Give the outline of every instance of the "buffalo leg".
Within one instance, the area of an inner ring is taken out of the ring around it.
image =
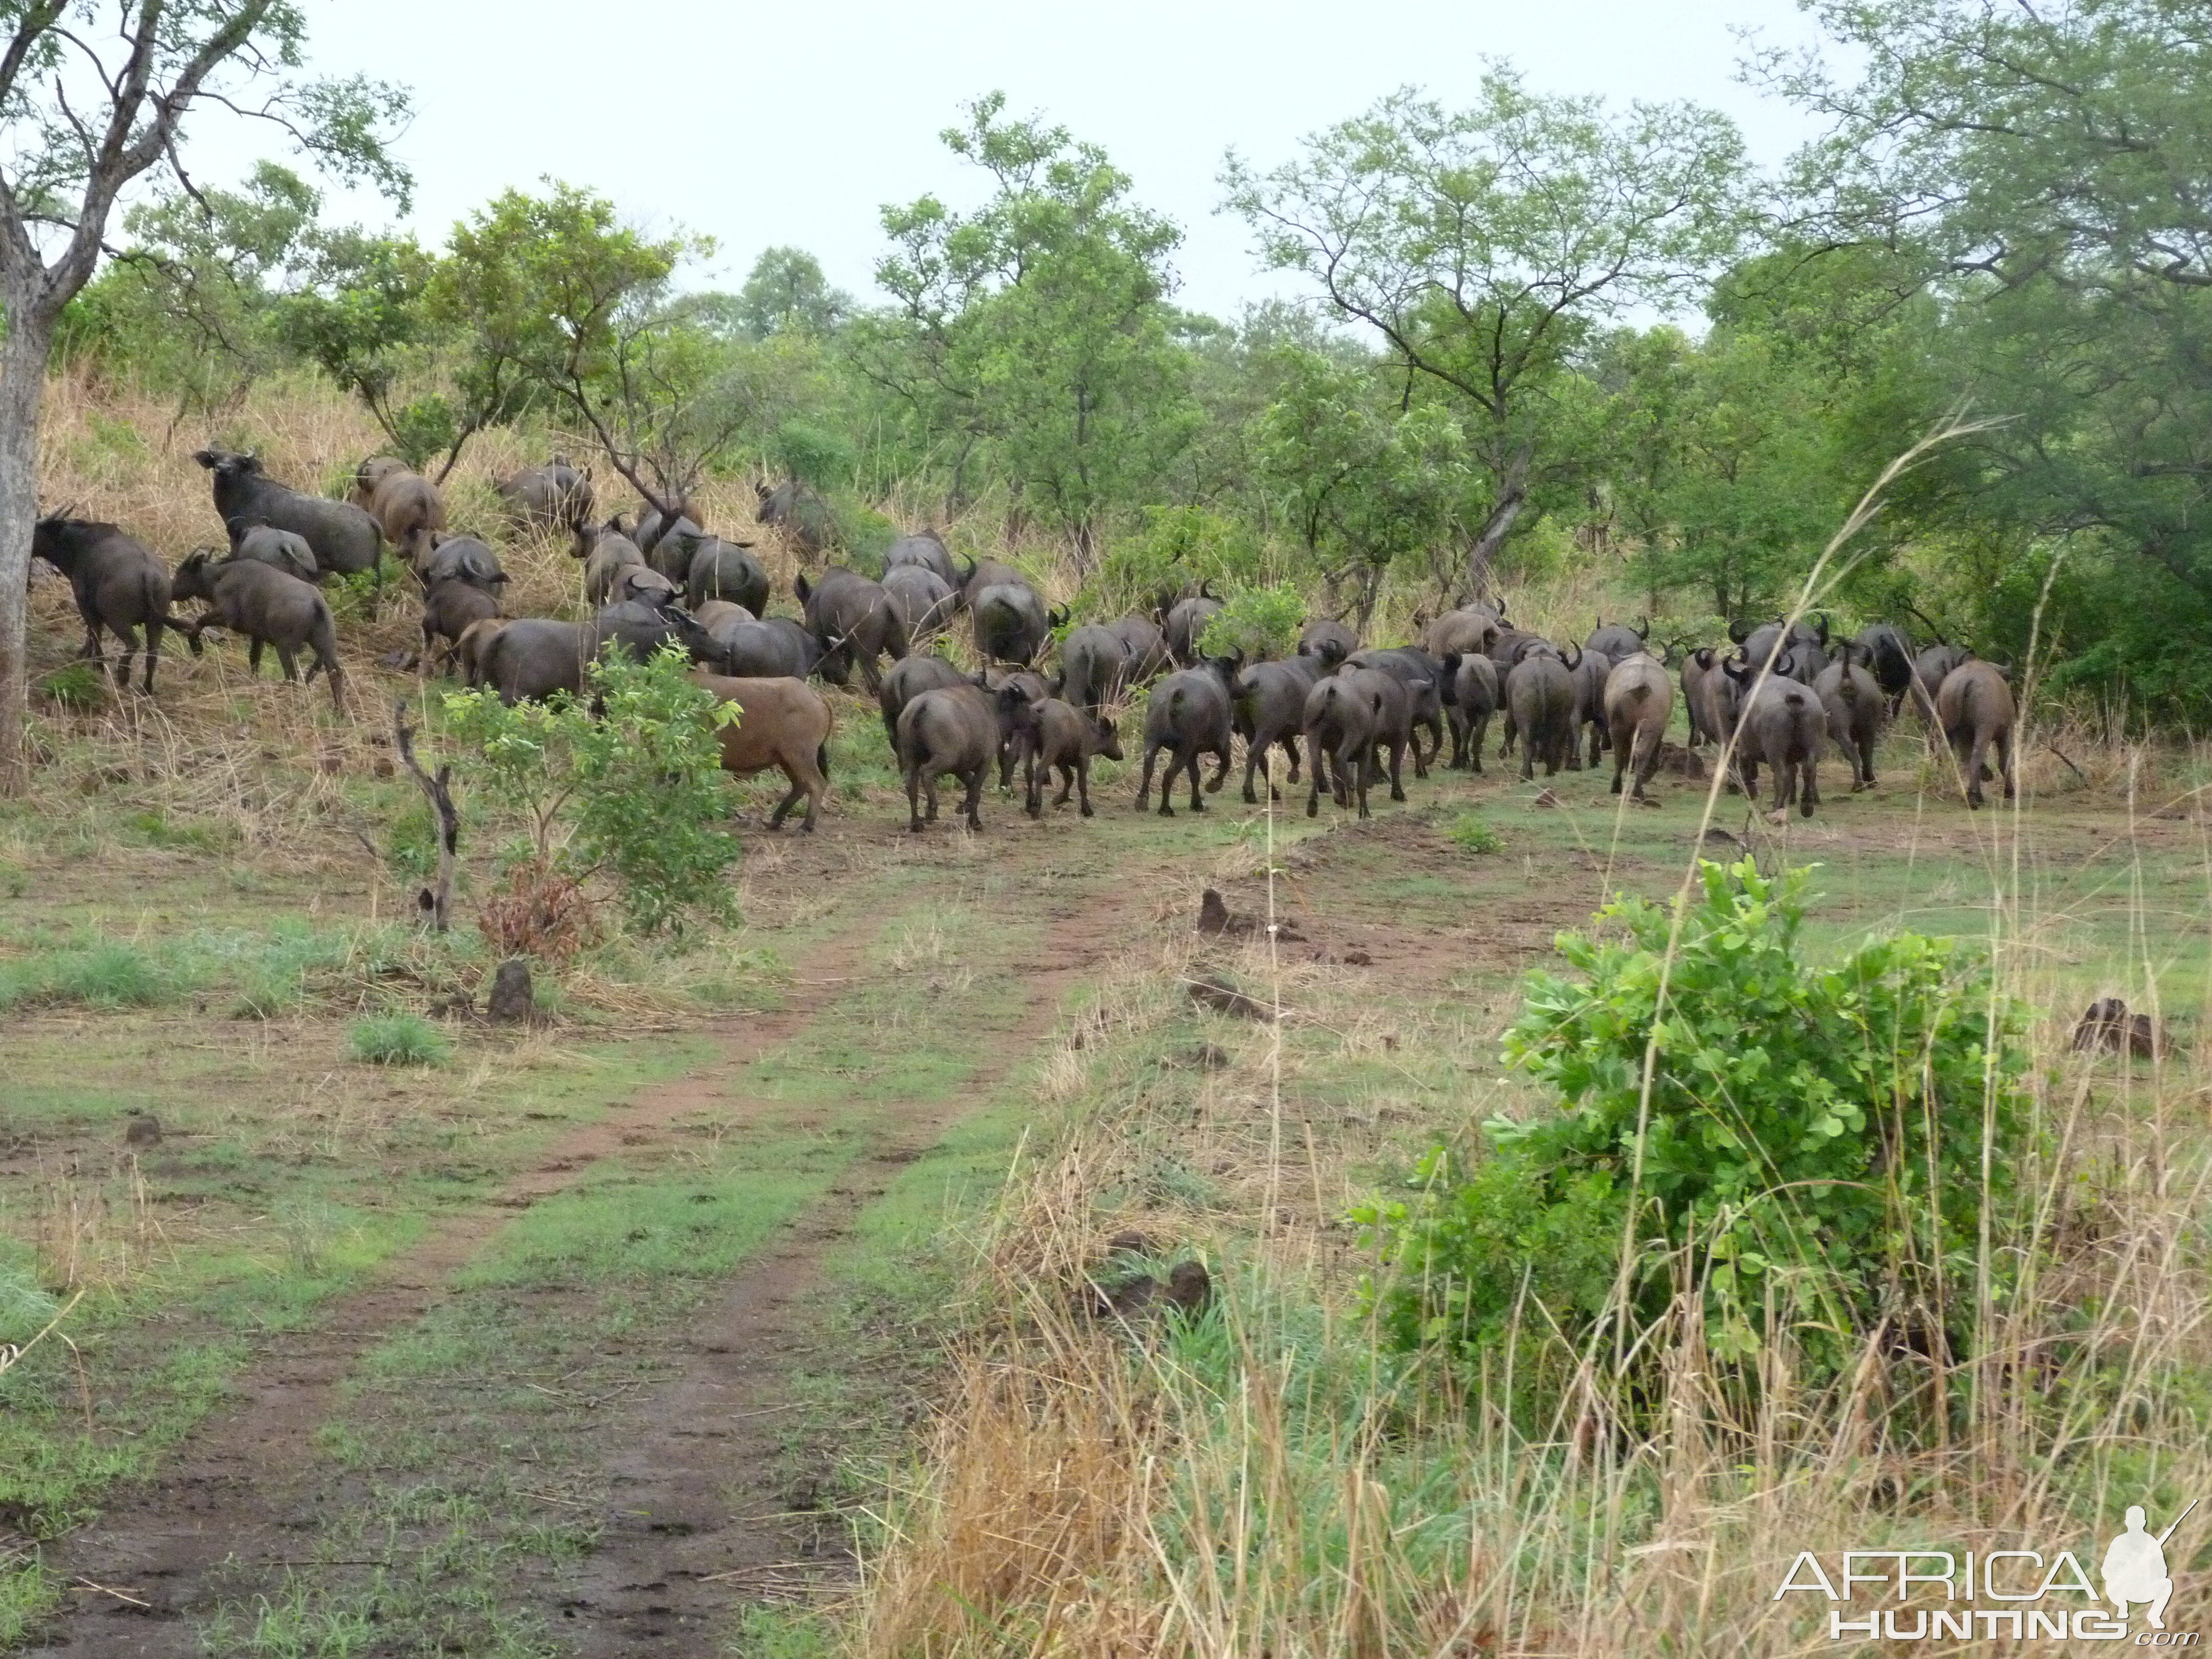
[[[988,769],[988,760],[975,767],[965,780],[966,790],[963,805],[966,822],[971,832],[980,832],[981,827],[979,811],[980,800]]]
[[[1088,794],[1088,769],[1090,757],[1086,754],[1079,757],[1074,764],[1074,775],[1079,793],[1081,817],[1089,817],[1095,816]],[[1061,804],[1065,804],[1068,797],[1065,783],[1060,799]]]
[[[1820,803],[1817,774],[1819,762],[1817,749],[1800,763],[1801,777],[1798,788],[1798,801],[1801,816],[1808,817],[1813,816]]]
[[[1323,756],[1321,739],[1317,734],[1309,734],[1307,741],[1310,747],[1309,767],[1310,793],[1305,813],[1310,817],[1317,816],[1319,799],[1323,778]]]
[[[1144,757],[1139,791],[1136,804],[1137,810],[1143,811],[1146,807],[1150,792],[1156,760],[1159,750],[1159,745],[1148,744]]]
[[[2008,801],[2015,798],[2014,738],[2010,728],[2005,728],[1996,733],[1995,741],[1999,758],[1999,767],[2003,783],[2003,798]]]
[[[906,775],[906,789],[909,800],[911,832],[920,834],[925,830],[920,805],[921,790],[921,769],[918,764],[908,767]]]
[[[1201,788],[1200,776],[1202,769],[1200,763],[1202,752],[1194,745],[1188,752],[1187,766],[1191,792],[1190,810],[1195,812],[1206,811]],[[1219,775],[1216,775],[1215,787],[1218,787]]]
[[[291,647],[279,641],[275,647],[285,680],[289,683],[296,683],[299,678],[295,655]]]
[[[258,638],[251,641],[249,647],[249,672],[251,676],[258,677],[264,648],[264,642]]]
[[[149,619],[143,625],[145,648],[143,665],[143,690],[149,696],[153,696],[155,672],[159,660],[161,640],[164,626],[163,619],[157,616]]]
[[[1350,796],[1356,802],[1358,817],[1364,820],[1370,817],[1368,801],[1369,784],[1376,765],[1373,745],[1360,745],[1354,763]],[[1340,771],[1341,768],[1341,756],[1340,752]]]
[[[1405,739],[1393,740],[1389,745],[1389,767],[1390,799],[1401,803],[1407,799],[1401,780],[1402,761],[1408,741],[1413,747],[1418,769],[1419,747],[1418,732]]]
[[[1246,760],[1241,798],[1248,804],[1257,804],[1258,798],[1255,787],[1255,776],[1266,769],[1265,744],[1259,740],[1259,735],[1256,731],[1246,744]],[[1273,796],[1272,776],[1268,781]]]

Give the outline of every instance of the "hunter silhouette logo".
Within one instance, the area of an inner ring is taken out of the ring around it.
[[[2130,1506],[2124,1516],[2126,1530],[2112,1540],[2101,1565],[2106,1598],[2113,1604],[2120,1619],[2128,1619],[2130,1602],[2147,1604],[2148,1626],[2154,1630],[2165,1630],[2163,1614],[2173,1591],[2173,1583],[2166,1570],[2163,1547],[2199,1501],[2194,1499],[2176,1520],[2154,1539],[2146,1530],[2146,1510],[2141,1506]]]

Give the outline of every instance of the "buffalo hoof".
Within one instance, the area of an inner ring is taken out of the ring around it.
[[[1080,815],[1087,819],[1095,816],[1092,807],[1087,801],[1081,805]]]
[[[1315,817],[1318,816],[1318,800],[1310,799],[1305,809],[1308,817]]]

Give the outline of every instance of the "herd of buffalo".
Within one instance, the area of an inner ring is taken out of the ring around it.
[[[1943,731],[1975,807],[1991,759],[2013,796],[2014,702],[2006,671],[1945,642],[1918,650],[1889,623],[1833,640],[1826,619],[1731,629],[1729,646],[1651,647],[1647,625],[1601,624],[1577,647],[1516,627],[1503,602],[1468,604],[1425,623],[1419,645],[1370,648],[1339,620],[1309,622],[1291,657],[1255,662],[1203,653],[1202,636],[1223,602],[1206,586],[1162,597],[1152,612],[1068,628],[1048,678],[1042,666],[1067,618],[1012,566],[990,559],[957,561],[934,532],[902,536],[885,553],[880,580],[836,565],[794,581],[799,617],[767,615],[772,580],[747,544],[708,533],[683,501],[597,520],[591,477],[559,457],[495,483],[517,525],[568,535],[592,613],[585,622],[506,616],[500,559],[481,538],[451,534],[438,488],[393,459],[363,461],[344,501],[294,490],[269,477],[254,454],[201,450],[229,547],[195,550],[175,571],[117,526],[57,514],[39,520],[33,551],[67,576],[88,633],[82,656],[100,658],[103,630],[120,640],[119,685],[137,650],[150,696],[164,628],[183,631],[195,655],[210,626],[244,635],[254,669],[272,647],[289,680],[304,650],[344,707],[332,611],[318,585],[331,575],[377,572],[388,543],[420,586],[423,668],[441,667],[509,701],[583,692],[588,664],[617,643],[641,659],[672,641],[690,655],[701,682],[745,711],[722,732],[725,768],[741,775],[777,767],[792,786],[769,821],[777,827],[803,795],[811,830],[826,791],[831,705],[808,681],[846,684],[855,672],[878,702],[917,831],[937,815],[939,781],[958,780],[970,829],[991,768],[1004,788],[1024,767],[1027,811],[1038,817],[1053,774],[1089,817],[1091,757],[1122,758],[1110,706],[1146,684],[1139,808],[1147,805],[1160,760],[1159,813],[1187,775],[1192,810],[1223,783],[1241,737],[1247,802],[1279,746],[1294,782],[1305,759],[1311,816],[1323,788],[1364,816],[1378,775],[1400,800],[1405,755],[1424,777],[1451,734],[1450,765],[1480,770],[1491,717],[1503,716],[1502,758],[1519,745],[1521,777],[1582,768],[1613,753],[1613,790],[1645,801],[1680,686],[1692,747],[1735,739],[1735,783],[1755,799],[1760,768],[1771,772],[1772,811],[1815,811],[1822,748],[1833,742],[1852,763],[1855,789],[1872,783],[1877,733],[1911,700],[1923,723]],[[761,487],[761,520],[781,527],[806,556],[823,552],[823,507],[802,486]],[[917,646],[964,618],[984,669],[973,674]],[[192,599],[205,609],[185,621],[171,606]]]

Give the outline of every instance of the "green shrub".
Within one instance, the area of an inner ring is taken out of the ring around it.
[[[529,821],[532,836],[526,874],[543,889],[603,875],[611,881],[626,921],[641,934],[676,929],[694,916],[715,922],[735,919],[735,898],[725,872],[739,854],[738,841],[720,826],[732,811],[732,782],[721,770],[719,726],[739,715],[690,678],[684,650],[672,644],[642,665],[618,653],[591,666],[589,687],[599,716],[565,698],[507,706],[490,690],[447,694],[444,703],[456,735],[476,750],[477,786],[492,799]]]
[[[1500,852],[1504,846],[1503,837],[1479,813],[1462,813],[1455,821],[1447,834],[1455,844],[1469,852],[1486,854]]]
[[[1248,660],[1281,658],[1294,654],[1307,609],[1302,595],[1293,587],[1285,585],[1248,588],[1235,593],[1208,621],[1199,642],[1200,651],[1207,657],[1240,656]]]
[[[86,659],[70,663],[44,676],[38,684],[40,695],[52,705],[76,710],[86,710],[100,705],[106,690],[102,672],[97,665]]]
[[[1637,898],[1618,898],[1598,919],[1627,937],[1560,936],[1559,951],[1580,977],[1531,973],[1523,1012],[1506,1035],[1506,1060],[1558,1091],[1559,1112],[1484,1125],[1491,1154],[1465,1173],[1439,1150],[1419,1170],[1423,1194],[1358,1212],[1380,1241],[1389,1273],[1376,1287],[1386,1329],[1401,1349],[1441,1345],[1471,1358],[1520,1332],[1550,1330],[1552,1365],[1626,1312],[1630,1340],[1663,1316],[1679,1284],[1692,1284],[1702,1299],[1707,1349],[1733,1387],[1750,1390],[1763,1345],[1786,1336],[1800,1379],[1825,1380],[1856,1361],[1871,1331],[1919,1352],[1960,1352],[1975,1316],[1986,1132],[1995,1281],[2004,1284],[2010,1200],[2030,1151],[2023,1010],[1994,996],[1986,962],[1954,942],[1905,933],[1869,941],[1828,968],[1806,962],[1800,939],[1807,872],[1767,879],[1748,860],[1728,868],[1711,864],[1681,920],[1646,1120],[1641,1084],[1670,931],[1670,911]]]
[[[409,1011],[362,1017],[353,1023],[349,1030],[349,1057],[363,1063],[386,1065],[442,1066],[451,1059],[453,1049],[452,1042],[424,1017]]]
[[[29,1341],[54,1318],[60,1306],[55,1298],[40,1288],[27,1268],[0,1261],[0,1345],[21,1345]]]
[[[1224,586],[1249,585],[1261,579],[1264,552],[1250,528],[1240,521],[1199,507],[1152,507],[1145,509],[1145,527],[1137,534],[1117,542],[1109,549],[1086,591],[1097,608],[1109,612],[1132,609],[1147,611],[1163,594],[1179,591],[1187,585],[1207,579]]]

